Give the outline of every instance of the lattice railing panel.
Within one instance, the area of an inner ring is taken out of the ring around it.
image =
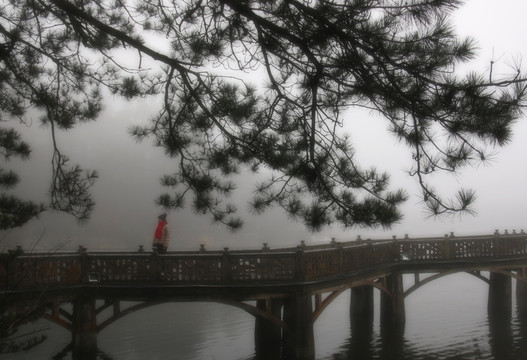
[[[75,284],[81,282],[81,264],[78,257],[53,257],[37,258],[31,257],[22,262],[15,262],[10,270],[14,274],[11,280],[18,287],[28,287],[50,285],[66,285]]]
[[[230,277],[232,281],[239,282],[264,281],[272,281],[293,280],[295,275],[295,259],[293,254],[282,254],[246,255],[242,256],[237,254],[229,258],[230,272]]]
[[[198,282],[207,283],[221,283],[221,256],[210,256],[196,257],[178,257],[174,258],[168,257],[159,257],[156,259],[160,276],[159,280],[164,282],[189,283]]]
[[[483,258],[490,258],[494,257],[495,251],[495,243],[494,239],[476,239],[472,240],[468,239],[459,240],[455,239],[450,239],[451,253],[451,260],[458,259]]]
[[[407,241],[403,240],[398,242],[403,259],[412,260],[441,260],[446,259],[445,248],[445,240],[420,241],[410,240]]]
[[[359,269],[366,266],[372,262],[371,257],[372,252],[371,250],[371,246],[367,245],[363,245],[356,247],[344,248],[342,251],[342,255],[343,259],[342,264],[342,271],[347,272]]]
[[[527,254],[527,237],[508,237],[499,237],[495,239],[498,241],[498,255],[503,256],[511,257],[526,256]]]
[[[305,279],[313,279],[328,276],[332,276],[339,273],[338,263],[339,265],[339,256],[337,250],[325,250],[321,251],[309,252],[303,254],[303,258],[305,271]]]
[[[374,266],[389,263],[395,262],[399,260],[399,254],[397,246],[396,247],[397,243],[391,242],[383,243],[373,244],[371,253],[370,262],[370,266]]]
[[[105,256],[89,257],[87,272],[97,274],[100,282],[136,282],[151,281],[151,273],[150,269],[151,265],[151,260],[149,256],[131,256],[126,256],[128,257],[118,256]]]

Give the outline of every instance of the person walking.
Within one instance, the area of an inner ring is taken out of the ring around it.
[[[162,254],[166,253],[169,243],[169,228],[167,224],[166,217],[167,219],[167,214],[163,214],[158,216],[158,223],[157,227],[155,231],[153,242],[153,250],[158,252],[158,253]]]

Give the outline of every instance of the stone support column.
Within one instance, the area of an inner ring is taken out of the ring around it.
[[[351,288],[350,315],[350,323],[351,335],[349,344],[350,348],[350,354],[353,354],[353,359],[367,359],[372,358],[372,348],[371,346],[373,334],[374,311],[373,298],[373,293],[374,287],[367,285],[366,286],[362,286]]]
[[[521,339],[527,339],[527,283],[516,279],[516,305],[518,317],[517,322],[519,337]],[[523,354],[527,354],[527,341],[519,341],[518,344],[520,349],[519,353]],[[518,272],[524,279],[526,275],[527,269],[519,269]]]
[[[516,280],[516,305],[519,316],[523,319],[527,321],[527,283],[519,280]]]
[[[517,358],[514,353],[514,343],[511,322],[511,318],[507,316],[500,316],[497,313],[493,314],[499,316],[489,316],[489,343],[493,359],[515,359]]]
[[[361,331],[363,329],[368,329],[372,327],[374,316],[373,293],[373,287],[368,285],[362,286],[351,288],[350,314],[351,328],[354,334]]]
[[[512,315],[512,292],[511,277],[506,275],[492,272],[490,272],[490,276],[488,300],[488,313],[489,317],[495,316],[504,317],[510,319]]]
[[[73,358],[86,360],[91,359],[96,359],[97,349],[97,329],[96,316],[95,299],[91,297],[81,295],[73,302],[72,335],[72,342]]]
[[[310,294],[294,294],[287,298],[284,303],[284,320],[288,328],[284,332],[283,341],[282,358],[290,360],[314,360],[315,356],[314,343],[313,323],[312,300]]]
[[[257,316],[255,322],[255,350],[257,359],[279,359],[281,354],[282,332],[282,327],[262,317]],[[261,300],[257,300],[257,308],[270,314],[278,319],[281,319],[281,312],[283,303],[283,299],[273,299],[267,300],[263,299]]]
[[[405,312],[404,293],[402,273],[398,272],[395,272],[386,277],[386,288],[390,291],[391,295],[384,292],[381,293],[381,324],[386,328],[404,328],[405,322]]]

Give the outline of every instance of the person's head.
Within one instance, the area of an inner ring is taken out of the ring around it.
[[[166,221],[167,215],[166,213],[159,215],[158,218],[160,221]]]

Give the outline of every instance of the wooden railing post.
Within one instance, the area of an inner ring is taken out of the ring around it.
[[[340,273],[342,271],[343,267],[343,246],[336,241],[335,238],[332,238],[331,243],[336,249],[337,253],[337,271]]]
[[[305,280],[306,275],[305,271],[306,271],[305,267],[304,254],[304,249],[302,246],[298,246],[295,255],[295,280],[300,281],[301,281]]]
[[[375,260],[375,257],[373,245],[371,239],[368,239],[365,241],[367,246],[366,255],[366,266],[373,266],[375,263],[374,258]]]
[[[225,247],[222,255],[221,268],[221,275],[222,283],[227,283],[231,281],[232,279],[232,275],[231,262],[229,254],[229,248]]]
[[[81,282],[84,283],[88,283],[89,262],[87,251],[86,247],[80,246],[78,248],[78,252],[80,257],[81,271]]]
[[[396,262],[400,262],[402,259],[402,254],[401,254],[399,241],[394,237],[393,239],[394,253],[394,259]]]
[[[501,244],[500,235],[498,230],[495,230],[494,237],[494,258],[499,258],[501,255],[502,250],[501,249]]]
[[[444,236],[443,246],[444,244],[444,260],[451,260],[452,258],[452,251],[450,238],[446,233]]]
[[[159,261],[158,262],[159,257],[157,251],[154,250],[151,257],[150,258],[151,263],[150,264],[150,280],[153,281],[158,281],[160,280]]]
[[[521,247],[521,254],[523,255],[527,255],[527,240],[524,236],[523,238],[523,243]],[[520,234],[521,235],[525,235],[525,233],[523,229],[521,229]]]

